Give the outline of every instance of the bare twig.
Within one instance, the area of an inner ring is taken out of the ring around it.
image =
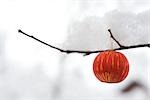
[[[94,53],[96,53],[110,50],[111,49],[101,50],[95,50],[91,51],[77,50],[67,50],[56,47],[45,42],[44,42],[41,40],[33,36],[26,33],[19,29],[18,32],[23,34],[41,43],[48,46],[61,52],[68,53],[66,54],[73,53],[80,53],[84,54],[84,56]],[[150,44],[142,44],[127,46],[123,46],[114,38],[113,34],[112,34],[110,29],[107,30],[110,32],[111,38],[121,47],[113,49],[114,50],[122,50],[135,48],[146,47],[150,47]]]
[[[108,29],[109,33],[110,33],[110,37],[121,47],[126,47],[124,46],[119,43],[120,42],[116,40],[113,35],[110,29]]]

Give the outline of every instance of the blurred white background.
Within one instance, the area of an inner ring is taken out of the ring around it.
[[[65,54],[41,44],[36,41],[17,32],[20,29],[27,33],[55,46],[66,49],[85,50],[91,50],[106,49],[110,48],[111,41],[107,29],[111,28],[114,35],[123,45],[130,45],[150,43],[150,0],[0,0],[0,99],[3,100],[114,100],[126,100],[130,99],[135,100],[148,100],[150,85],[150,79],[149,75],[150,69],[150,55],[149,48],[141,48],[119,51],[125,54],[129,61],[130,65],[130,71],[128,77],[123,82],[115,84],[108,84],[98,81],[93,73],[93,61],[97,54],[93,54],[84,57],[82,54]],[[133,88],[126,92],[122,92],[128,87],[134,84]],[[114,48],[118,47],[114,42]]]

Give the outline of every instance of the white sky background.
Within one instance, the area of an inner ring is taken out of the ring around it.
[[[107,84],[99,82],[94,76],[92,68],[93,68],[92,64],[94,59],[97,54],[92,54],[85,57],[79,54],[66,55],[41,44],[21,34],[17,33],[17,29],[21,29],[27,33],[33,35],[42,40],[53,45],[69,49],[88,50],[103,49],[110,48],[110,38],[107,29],[111,28],[114,35],[122,44],[127,45],[146,43],[150,43],[150,1],[146,0],[1,0],[0,3],[0,65],[0,99],[7,100],[48,100],[58,99],[59,100],[74,99],[101,100],[124,99],[128,99],[126,96],[136,100],[147,100],[147,97],[141,89],[136,89],[131,92],[133,93],[123,94],[119,94],[119,90],[121,89],[133,80],[138,80],[148,88],[148,84],[150,84],[148,77],[149,71],[149,61],[150,53],[148,48],[144,48],[121,51],[127,56],[130,64],[130,71],[126,80],[118,84]],[[118,47],[117,46],[114,42],[114,47]]]

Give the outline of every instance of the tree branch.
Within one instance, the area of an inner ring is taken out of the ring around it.
[[[124,46],[119,43],[120,42],[116,40],[113,35],[110,29],[108,29],[109,33],[110,33],[110,37],[121,47],[126,47]]]
[[[33,36],[26,33],[19,29],[18,32],[23,34],[26,35],[26,36],[31,38],[43,44],[48,46],[61,52],[69,54],[70,53],[80,53],[84,54],[84,56],[94,53],[102,52],[110,50],[111,49],[101,50],[95,50],[91,51],[77,50],[67,50],[56,47],[45,42]],[[150,44],[143,44],[135,45],[127,46],[123,46],[114,38],[113,34],[112,34],[110,29],[107,30],[110,32],[111,38],[121,47],[113,49],[114,50],[121,50],[130,49],[144,47],[150,47]]]

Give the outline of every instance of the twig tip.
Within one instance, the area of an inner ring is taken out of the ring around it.
[[[22,32],[19,28],[18,31],[18,32]]]

